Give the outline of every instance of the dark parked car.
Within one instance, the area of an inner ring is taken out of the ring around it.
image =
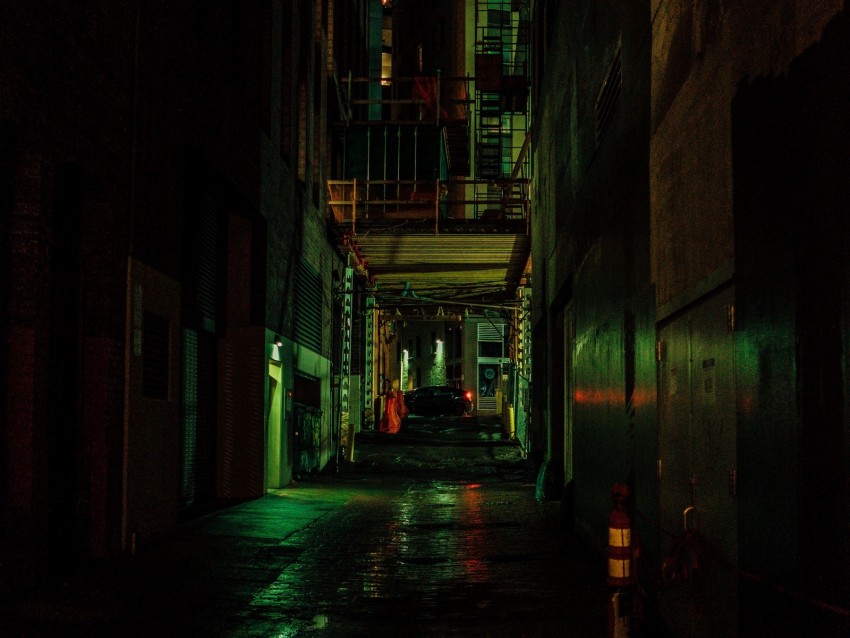
[[[404,401],[411,415],[451,415],[460,416],[472,413],[473,408],[471,391],[456,388],[448,386],[425,386],[404,392]]]

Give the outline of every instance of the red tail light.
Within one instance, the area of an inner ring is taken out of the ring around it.
[[[472,401],[473,396],[471,391],[467,391],[465,394],[466,398],[471,401]]]

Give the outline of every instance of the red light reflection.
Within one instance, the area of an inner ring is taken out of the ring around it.
[[[578,405],[593,405],[622,404],[624,401],[624,395],[622,390],[611,388],[576,388],[574,392],[574,402]],[[655,392],[645,389],[635,388],[632,395],[632,399],[631,403],[633,407],[639,407],[647,405],[655,399]]]

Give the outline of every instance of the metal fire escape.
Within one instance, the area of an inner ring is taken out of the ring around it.
[[[520,156],[528,127],[528,69],[529,21],[523,10],[513,10],[523,3],[501,0],[476,0],[475,85],[475,101],[477,117],[476,146],[477,176],[484,179],[503,179],[513,175],[519,159],[519,171],[523,177],[527,177],[527,158]]]
[[[341,119],[335,126],[334,179],[328,180],[329,220],[341,250],[348,252],[357,272],[380,294],[469,302],[513,299],[526,270],[530,251],[527,139],[528,113],[528,13],[524,1],[475,1],[475,76],[345,77],[337,80]]]
[[[529,121],[528,61],[530,26],[525,3],[508,0],[476,0],[475,82],[476,132],[475,139],[476,177],[486,180],[491,184],[490,188],[516,188],[519,179],[528,177],[527,136]],[[503,213],[509,218],[521,212],[510,207]],[[509,201],[516,201],[516,197],[510,196]]]

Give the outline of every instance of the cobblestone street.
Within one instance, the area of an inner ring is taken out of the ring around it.
[[[559,523],[558,503],[535,500],[535,486],[517,445],[504,440],[496,420],[465,418],[438,420],[412,418],[398,436],[361,432],[355,445],[355,462],[302,478],[298,484],[185,523],[177,532],[120,563],[89,568],[74,579],[42,591],[15,594],[4,601],[0,634],[20,636],[334,636],[604,636],[605,586],[603,562],[569,543]]]

